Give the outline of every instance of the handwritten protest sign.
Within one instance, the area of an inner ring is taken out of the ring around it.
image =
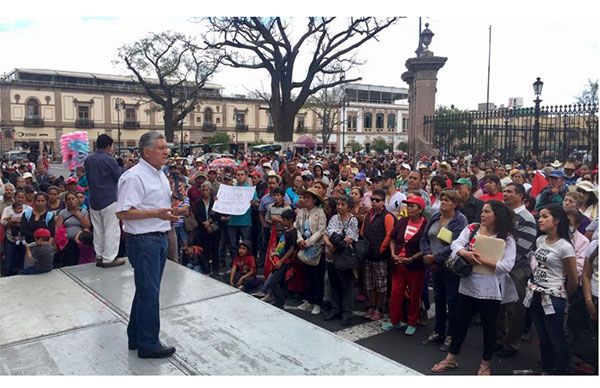
[[[251,200],[253,199],[255,191],[255,187],[251,186],[228,186],[221,183],[217,195],[217,200],[213,207],[214,211],[222,214],[235,215],[243,215],[249,209]]]

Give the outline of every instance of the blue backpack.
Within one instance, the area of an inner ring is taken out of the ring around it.
[[[45,221],[46,227],[49,227],[49,224],[53,217],[53,213],[51,212],[47,212],[46,214]],[[30,209],[25,210],[23,214],[25,217],[28,222],[31,218],[33,209],[32,208],[28,208]]]

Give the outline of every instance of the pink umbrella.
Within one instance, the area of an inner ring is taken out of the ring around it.
[[[220,158],[213,160],[209,165],[209,167],[219,168],[230,167],[235,168],[236,166],[236,161],[232,159],[226,158]]]

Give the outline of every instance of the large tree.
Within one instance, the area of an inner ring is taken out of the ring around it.
[[[575,97],[577,102],[581,104],[598,104],[599,99],[598,96],[598,80],[593,81],[590,79],[588,79],[588,84],[584,88],[580,95]]]
[[[307,99],[305,106],[316,115],[320,122],[323,145],[323,150],[327,149],[327,145],[335,127],[343,123],[343,119],[340,111],[345,102],[343,86],[322,89]],[[333,81],[329,77],[322,75],[317,75],[317,85]]]
[[[270,75],[270,91],[266,99],[268,103],[274,127],[276,141],[288,142],[293,140],[293,127],[295,116],[310,96],[323,89],[361,80],[361,77],[346,79],[341,77],[347,70],[360,64],[356,56],[356,49],[372,39],[376,39],[381,32],[396,22],[400,18],[394,17],[381,19],[370,17],[350,18],[346,21],[331,17],[308,17],[303,29],[298,23],[292,27],[290,20],[279,17],[262,18],[254,17],[222,17],[218,18],[207,18],[208,30],[205,40],[207,47],[224,50],[224,64],[236,68],[265,69]],[[334,75],[333,81],[317,85],[313,82],[318,74]],[[299,70],[305,59],[308,63],[305,69]]]
[[[156,104],[155,109],[163,112],[165,135],[168,142],[173,142],[175,130],[179,128],[188,114],[194,110],[200,101],[203,86],[216,71],[220,63],[221,57],[213,50],[203,49],[194,44],[190,38],[180,33],[167,31],[159,33],[151,33],[136,42],[122,46],[118,51],[119,62],[123,63],[133,74],[135,79],[144,89],[149,98]]]

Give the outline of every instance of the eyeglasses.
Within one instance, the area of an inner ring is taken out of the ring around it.
[[[371,202],[377,202],[375,203],[379,202],[381,202],[384,201],[380,198],[371,198]]]

